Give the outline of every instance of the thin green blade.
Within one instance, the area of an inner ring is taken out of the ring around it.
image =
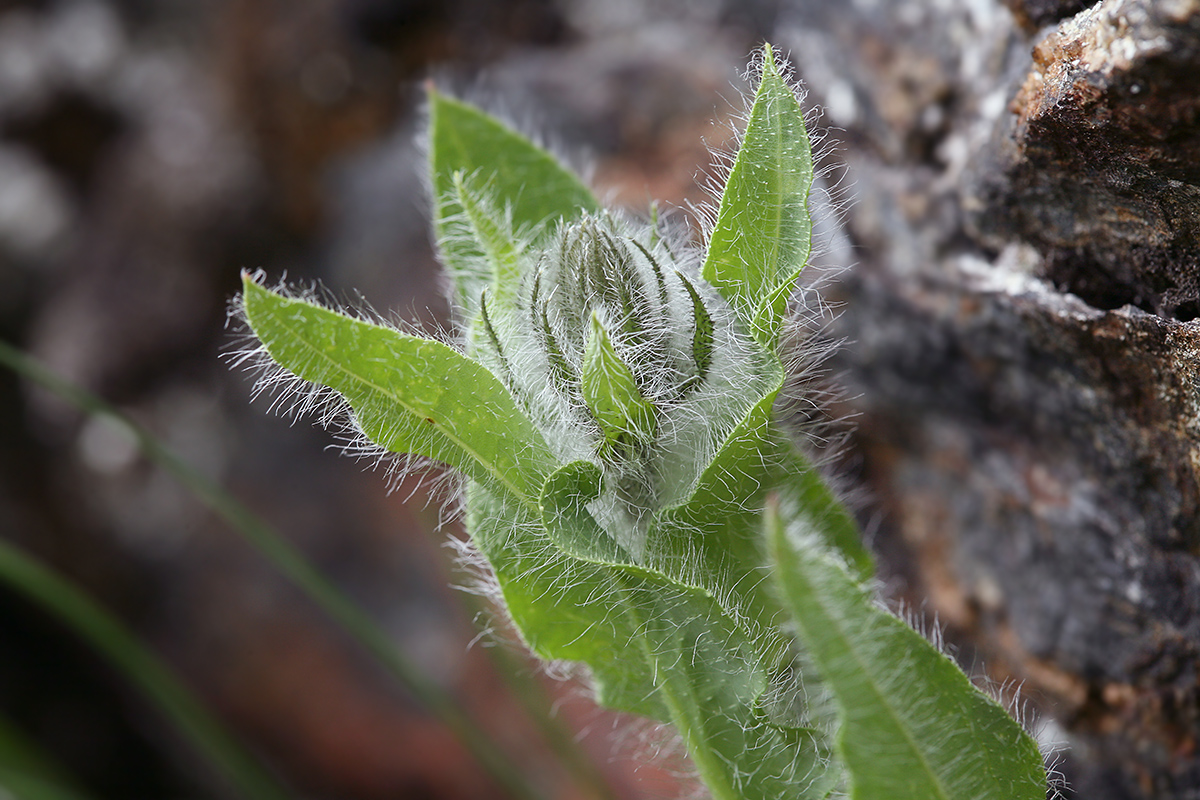
[[[762,74],[743,139],[720,201],[716,224],[710,238],[702,275],[732,304],[744,322],[762,342],[772,341],[777,334],[791,286],[808,259],[811,246],[811,223],[806,203],[813,178],[813,162],[802,109],[791,89],[778,70],[772,48],[764,47]]]
[[[0,766],[0,797],[4,800],[87,800],[89,796],[67,785],[57,782],[52,778],[36,773],[32,773]]]
[[[158,657],[139,643],[123,624],[78,589],[6,541],[0,540],[0,582],[22,594],[56,616],[91,645],[155,705],[236,789],[239,796],[261,800],[273,800],[288,797],[287,793],[268,772],[232,736],[184,684],[179,682]],[[48,782],[45,775],[10,769],[5,777],[18,781],[29,791],[42,791],[41,798],[61,784]]]
[[[372,442],[394,453],[413,453],[441,461],[511,498],[532,506],[547,475],[556,465],[542,437],[516,405],[500,381],[484,367],[444,344],[361,321],[299,299],[285,297],[263,288],[249,276],[243,276],[246,318],[274,361],[298,377],[339,391],[352,406],[356,420]]]
[[[810,531],[810,519],[791,498],[782,498],[768,506],[767,543],[779,589],[792,614],[802,647],[832,694],[841,723],[836,745],[848,772],[853,800],[1045,800],[1046,776],[1038,745],[996,702],[975,688],[965,674],[949,659],[906,624],[877,606],[869,593]]]
[[[6,791],[17,800],[85,800],[87,795],[55,760],[29,739],[6,717],[0,715],[0,798]]]

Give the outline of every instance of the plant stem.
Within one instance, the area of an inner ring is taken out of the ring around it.
[[[682,738],[686,749],[713,800],[741,800],[741,795],[729,781],[726,765],[717,753],[716,749],[710,745],[703,720],[696,717],[688,711],[697,707],[695,703],[686,703],[685,699],[692,693],[687,685],[679,686],[679,671],[671,665],[655,670],[656,675],[662,676],[656,687],[674,725]],[[639,605],[633,598],[627,586],[620,591],[625,599],[625,613],[634,619],[639,630],[644,628],[647,622],[640,611]],[[652,663],[657,662],[658,657],[653,644],[644,635],[636,641],[645,658]]]

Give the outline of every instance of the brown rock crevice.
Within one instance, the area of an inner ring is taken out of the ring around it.
[[[1150,795],[1081,792],[1077,796],[1183,796],[1200,767],[1193,751],[1197,717],[1197,666],[1200,662],[1200,476],[1195,469],[1200,443],[1200,326],[1160,318],[1129,307],[1115,311],[1095,309],[1032,278],[1020,286],[992,266],[969,263],[957,282],[927,281],[917,288],[864,289],[847,310],[848,326],[876,330],[854,348],[853,374],[864,399],[857,445],[886,519],[917,568],[908,577],[923,584],[912,595],[929,597],[929,609],[967,637],[994,675],[1021,681],[1026,695],[1070,730],[1073,758],[1089,764],[1082,779],[1145,782],[1155,788]]]
[[[1076,293],[1098,307],[1112,309],[1128,303],[1164,316],[1188,320],[1200,315],[1197,253],[1200,248],[1200,94],[1195,88],[1200,71],[1200,3],[1190,0],[1157,3],[1109,0],[1062,23],[1033,48],[1033,67],[1011,103],[1012,115],[997,129],[989,157],[975,176],[972,225],[986,242],[1020,238],[1035,245],[1047,256],[1044,275],[1062,289]]]

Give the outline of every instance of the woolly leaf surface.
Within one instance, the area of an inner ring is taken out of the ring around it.
[[[444,344],[352,318],[301,299],[288,297],[266,290],[247,275],[243,279],[246,316],[271,358],[300,378],[337,390],[345,397],[365,435],[376,444],[394,453],[412,453],[443,461],[481,483],[531,505],[555,462],[540,434],[516,406],[506,389],[487,369]]]
[[[653,689],[653,677],[642,659],[628,657],[636,632],[622,616],[609,614],[606,606],[615,589],[604,565],[567,555],[547,533],[539,518],[519,506],[504,503],[480,485],[472,485],[467,489],[466,522],[474,544],[485,557],[494,572],[508,612],[527,646],[542,659],[583,662],[592,667],[597,700],[606,706],[663,720],[668,714]],[[554,538],[572,538],[578,534],[564,533]]]
[[[828,750],[824,737],[815,731],[772,724],[758,708],[767,683],[758,652],[708,594],[692,589],[686,589],[649,571],[642,581],[629,569],[620,590],[629,616],[641,635],[634,641],[656,676],[656,689],[708,789],[716,800],[776,800],[783,797],[811,800],[825,798],[838,773],[829,769]]]
[[[507,209],[512,231],[536,237],[563,219],[574,220],[586,212],[600,212],[600,203],[582,181],[549,153],[479,109],[431,89],[429,96],[430,119],[429,148],[434,204],[434,222],[442,261],[454,281],[457,301],[466,309],[474,309],[480,289],[492,282],[491,267],[484,248],[464,222],[464,209],[455,190],[455,175],[467,176],[477,192],[486,188],[497,208]]]
[[[813,179],[813,162],[803,112],[792,90],[776,66],[773,50],[768,46],[764,48],[761,79],[750,112],[748,123],[720,200],[715,226],[710,237],[702,275],[732,303],[745,323],[763,342],[773,342],[783,318],[791,286],[810,256],[811,222],[806,204]]]
[[[909,626],[877,606],[867,590],[810,530],[808,517],[789,497],[770,505],[765,525],[773,571],[804,650],[833,696],[841,725],[835,743],[847,770],[853,800],[1044,800],[1047,779],[1036,743],[996,702],[976,689],[957,666]]]
[[[598,472],[590,465],[578,461],[559,470],[548,480],[541,500],[543,531],[475,487],[470,496],[468,518],[474,540],[494,568],[509,610],[528,646],[544,658],[578,661],[589,665],[599,702],[611,708],[643,714],[675,725],[714,797],[765,800],[782,797],[825,798],[838,773],[828,770],[829,745],[820,733],[773,723],[759,710],[768,683],[761,656],[753,643],[708,592],[636,565],[603,561],[625,555],[609,545],[595,543],[607,537],[582,507],[597,490]]]
[[[589,461],[573,461],[553,473],[543,486],[540,503],[543,525],[556,545],[567,554],[577,558],[612,564],[632,564],[631,557],[599,524],[587,511],[585,504],[600,496],[602,475],[599,467]]]
[[[470,185],[471,181],[459,171],[452,175],[454,198],[462,208],[462,215],[458,222],[467,229],[474,244],[479,247],[486,267],[484,277],[461,287],[473,301],[485,287],[489,289],[492,297],[504,307],[511,308],[519,287],[522,273],[522,257],[526,242],[514,231],[511,220],[502,207],[498,207],[487,191]]]
[[[873,560],[861,542],[856,523],[806,458],[778,432],[772,421],[777,388],[761,397],[734,429],[702,473],[688,501],[663,511],[652,528],[647,545],[647,561],[668,574],[706,588],[721,600],[765,652],[778,650],[782,643],[777,630],[780,608],[773,592],[767,590],[763,581],[763,552],[758,531],[767,494],[785,487],[804,500],[815,530],[864,580],[873,573]]]

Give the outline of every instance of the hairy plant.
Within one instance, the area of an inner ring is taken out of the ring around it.
[[[470,540],[491,566],[505,606],[527,646],[543,659],[585,663],[598,703],[673,724],[713,798],[1033,799],[1045,797],[1046,774],[1035,740],[935,647],[881,606],[871,590],[872,563],[852,519],[776,414],[790,359],[788,304],[812,248],[808,200],[814,168],[803,111],[771,47],[754,62],[757,87],[702,250],[662,238],[657,225],[635,224],[606,211],[583,183],[546,152],[479,110],[431,89],[429,144],[436,238],[451,285],[460,338],[442,342],[321,306],[303,293],[267,289],[261,276],[246,274],[241,308],[270,365],[265,385],[319,387],[297,402],[344,410],[352,428],[380,449],[443,462],[463,476],[463,504]]]

